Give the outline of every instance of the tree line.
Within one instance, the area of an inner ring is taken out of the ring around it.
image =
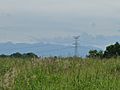
[[[91,50],[89,51],[89,55],[86,56],[89,58],[101,58],[99,59],[106,58],[115,58],[120,56],[120,45],[117,41],[115,44],[107,46],[105,50],[106,51],[98,50],[100,51],[96,50]]]
[[[15,53],[14,53],[10,55],[1,54],[0,57],[3,58],[9,57],[14,58],[38,58],[38,56],[36,54],[32,53],[26,53],[22,54],[18,52],[17,52]]]

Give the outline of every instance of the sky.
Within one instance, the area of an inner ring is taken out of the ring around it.
[[[100,37],[104,40],[108,39],[110,37],[112,41],[111,43],[116,40],[116,41],[120,41],[120,4],[120,0],[0,0],[0,42],[9,42],[7,41],[16,42],[25,42],[27,43],[39,41],[53,41],[63,40],[64,42],[69,41],[70,37],[77,35],[81,35],[82,40],[82,42],[85,38],[90,44],[94,37],[96,44],[98,40],[99,39],[95,39],[96,37]]]

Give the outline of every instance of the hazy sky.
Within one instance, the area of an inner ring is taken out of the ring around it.
[[[76,35],[82,34],[83,33],[87,33],[91,35],[95,35],[114,36],[120,36],[120,0],[0,0],[0,42],[12,41],[13,42],[29,42],[34,41],[35,38],[39,38],[41,40],[53,38],[64,37],[70,37]]]

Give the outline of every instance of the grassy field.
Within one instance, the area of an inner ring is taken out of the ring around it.
[[[0,90],[120,90],[120,58],[116,59],[102,60],[82,59],[57,59],[34,59],[6,58],[0,58]]]

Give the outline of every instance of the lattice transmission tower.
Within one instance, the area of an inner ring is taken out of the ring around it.
[[[78,41],[80,37],[81,36],[75,36],[73,37],[75,41],[74,46],[75,46],[74,57],[79,57],[78,53],[78,49],[79,45]]]

